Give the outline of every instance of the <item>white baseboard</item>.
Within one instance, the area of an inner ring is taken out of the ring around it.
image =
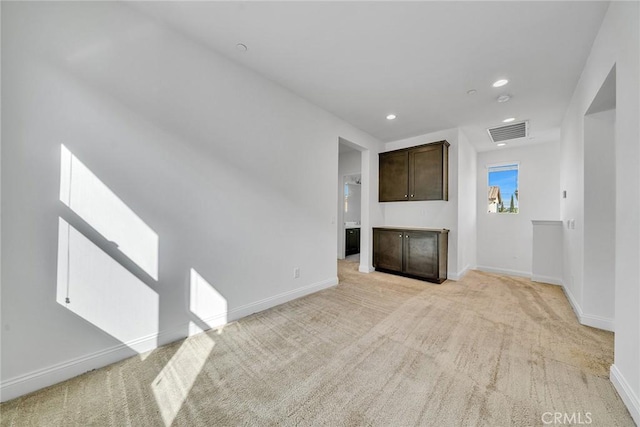
[[[109,348],[77,358],[43,368],[3,381],[0,387],[0,401],[4,402],[51,385],[55,384],[74,377],[91,370],[117,362],[126,358],[134,356],[138,353],[125,344],[120,344]],[[152,341],[157,342],[157,336],[154,336]]]
[[[328,279],[286,292],[252,303],[241,306],[233,309],[228,312],[227,317],[228,322],[240,319],[247,316],[273,307],[304,296],[313,293],[329,288],[338,284],[338,277],[333,277],[335,278]]]
[[[583,312],[581,307],[567,286],[561,285],[564,292],[580,324],[609,331],[614,332],[614,319],[607,318],[599,316],[586,314]]]
[[[375,271],[375,269],[374,267],[361,264],[360,263],[358,270],[359,272],[366,273],[370,273],[374,271]]]
[[[507,275],[520,277],[531,278],[531,272],[526,272],[514,270],[504,269],[491,267],[481,266],[477,266],[476,269],[482,271],[492,273]]]
[[[201,332],[202,328],[189,323],[155,334],[129,342],[124,343],[89,354],[5,380],[0,385],[0,402],[4,402],[26,394],[80,375],[86,372],[106,366],[147,351],[157,348],[159,343],[164,344],[185,338],[185,330],[189,336]],[[338,278],[335,277],[305,286],[258,301],[238,307],[203,320],[208,325],[215,327],[270,308],[315,292],[334,286],[338,284]]]
[[[456,281],[460,280],[466,275],[468,271],[474,269],[471,265],[466,265],[460,272],[456,273],[447,273],[447,279],[450,280]]]
[[[613,383],[614,387],[620,396],[631,415],[636,424],[640,426],[640,400],[636,394],[635,394],[622,374],[614,364],[610,369],[610,381]]]
[[[612,332],[615,332],[614,324],[614,320],[609,318],[599,317],[601,316],[589,315],[583,314],[580,318],[580,323],[584,325]]]
[[[537,275],[532,275],[531,278],[532,281],[548,284],[562,286],[562,279],[549,276]]]
[[[568,287],[566,287],[563,283],[562,287],[563,291],[569,302],[579,322],[582,323],[581,319],[582,315],[582,310],[580,306],[576,300]]]

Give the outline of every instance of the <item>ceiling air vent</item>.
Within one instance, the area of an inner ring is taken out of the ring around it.
[[[520,138],[528,136],[528,121],[524,121],[518,123],[501,126],[487,129],[489,135],[493,142],[498,142]]]

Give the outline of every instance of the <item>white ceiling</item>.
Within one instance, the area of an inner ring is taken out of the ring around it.
[[[479,151],[495,149],[485,130],[509,117],[530,121],[531,140],[516,143],[532,143],[558,138],[559,126],[608,5],[604,2],[560,1],[544,2],[388,2],[143,2],[133,5],[139,10],[163,21],[175,29],[265,76],[383,141],[390,141],[454,127],[462,127]],[[511,83],[499,89],[491,87],[492,81],[506,77]],[[494,99],[504,93],[512,95],[510,102],[498,103]],[[244,53],[236,49],[236,43],[244,43],[249,49]],[[384,118],[389,112],[398,115],[396,120],[388,121]],[[469,89],[477,90],[476,95],[466,95]]]

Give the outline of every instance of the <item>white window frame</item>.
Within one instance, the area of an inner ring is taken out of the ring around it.
[[[515,165],[517,168],[517,185],[516,189],[518,190],[518,212],[493,212],[489,211],[488,206],[488,199],[485,199],[485,208],[487,215],[499,214],[503,214],[516,215],[520,213],[520,189],[521,165],[519,161],[505,161],[503,162],[487,164],[485,166],[486,183],[485,190],[484,194],[488,196],[488,192],[490,187],[489,182],[489,173],[491,168],[494,168],[507,166],[511,166]]]

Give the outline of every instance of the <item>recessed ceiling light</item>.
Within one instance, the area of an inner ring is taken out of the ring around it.
[[[469,95],[473,95],[477,93],[477,90],[473,89],[471,89],[467,91],[468,96]]]
[[[396,119],[396,115],[394,114],[390,114],[386,116],[387,121],[388,120],[392,120]]]
[[[506,146],[506,143],[498,143],[497,146],[499,147]]]
[[[509,123],[515,121],[515,118],[511,117],[511,118],[504,119],[503,122],[504,123]]]
[[[502,95],[497,98],[497,102],[501,103],[509,101],[511,97],[510,95]]]
[[[241,43],[236,44],[236,50],[243,52],[246,52],[248,49],[246,45]]]
[[[506,79],[502,79],[495,81],[492,86],[498,88],[496,87],[501,87],[507,84],[508,82],[508,80]]]

